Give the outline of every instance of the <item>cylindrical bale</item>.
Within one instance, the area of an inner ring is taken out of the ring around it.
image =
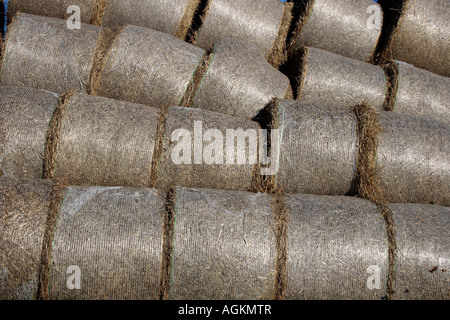
[[[177,107],[171,107],[168,112],[165,128],[161,156],[158,167],[158,179],[155,187],[164,189],[173,185],[188,187],[233,190],[249,190],[252,185],[252,177],[257,166],[259,127],[257,122],[226,116],[222,114],[200,109]]]
[[[428,117],[440,121],[450,123],[450,78],[441,76],[422,69],[417,68],[409,64],[401,62],[396,62],[398,69],[398,89],[396,95],[395,103],[393,111],[401,113],[415,114]]]
[[[0,81],[1,85],[22,86],[44,89],[62,94],[70,90],[85,92],[88,84],[96,46],[101,28],[82,23],[81,29],[68,30],[66,20],[37,16],[26,14],[17,15],[10,27],[7,38],[6,47],[0,72]]]
[[[434,73],[449,77],[450,73],[450,2],[447,0],[431,0],[427,1],[417,0],[407,0],[402,9],[402,14],[388,47],[390,51],[392,58],[412,64],[419,68],[425,69]]]
[[[396,232],[396,240],[397,248],[395,270],[395,298],[400,300],[435,299],[449,300],[450,279],[449,275],[450,261],[449,257],[450,245],[448,240],[450,221],[450,208],[430,205],[410,204],[390,204],[393,214]]]
[[[386,283],[388,259],[388,246],[385,225],[376,206],[369,201],[355,198],[306,195],[297,194],[286,197],[286,209],[290,212],[288,221],[287,268],[287,285],[285,289],[285,298],[294,300],[333,299],[382,299],[386,294]],[[372,275],[376,276],[376,282],[369,281]],[[367,287],[369,283],[378,287],[374,288]]]
[[[151,171],[159,114],[159,110],[141,105],[81,94],[76,94],[69,99],[63,117],[54,173],[55,178],[64,178],[67,183],[74,185],[130,186],[135,187],[149,186]]]
[[[204,53],[203,50],[166,34],[148,29],[128,25],[117,38],[108,55],[106,64],[101,77],[97,93],[102,96],[159,107],[179,105],[191,79]]]
[[[0,299],[19,300],[25,299],[27,300],[36,299],[39,277],[39,272],[41,261],[42,242],[46,226],[51,186],[50,181],[37,180],[20,181],[3,177],[0,181]]]
[[[300,74],[297,79],[303,82],[298,84],[297,93],[298,99],[306,104],[311,103],[318,103],[340,107],[349,107],[365,101],[371,105],[381,110],[384,104],[386,98],[387,86],[386,77],[382,68],[354,59],[338,55],[324,50],[311,47],[305,47],[306,52],[302,62],[304,65],[296,66],[300,73],[305,71],[305,75]]]
[[[197,45],[207,50],[211,48],[215,42],[225,37],[231,37],[252,43],[258,47],[263,53],[267,57],[270,53],[275,41],[282,22],[284,8],[282,2],[276,0],[248,1],[244,0],[211,0],[209,6],[206,16],[198,32],[197,41]]]
[[[52,17],[62,19],[66,19],[72,15],[73,11],[67,12],[69,7],[74,5],[79,7],[81,22],[85,23],[89,23],[94,6],[96,0],[41,0],[37,1],[23,0],[8,0],[8,16],[13,17],[18,11],[22,12],[42,16]]]
[[[278,129],[279,145],[272,146],[272,154],[275,148],[279,148],[279,169],[276,175],[276,185],[288,193],[301,193],[325,195],[344,195],[351,191],[356,168],[357,154],[357,140],[356,119],[352,112],[346,109],[337,109],[332,106],[326,106],[315,104],[303,104],[296,101],[281,100],[276,112],[275,128]]]
[[[158,299],[161,265],[163,235],[162,235],[165,205],[165,196],[152,189],[141,189],[117,187],[68,187],[60,209],[53,244],[50,272],[49,295],[51,299]],[[77,283],[73,278],[80,275],[79,290],[69,290],[67,283]]]
[[[8,87],[0,86],[0,170],[5,175],[10,177],[31,178],[41,178],[42,176],[45,143],[48,126],[54,110],[58,103],[59,95],[47,91],[21,87]]]
[[[426,203],[449,206],[450,202],[450,127],[448,123],[436,121],[423,117],[411,115],[405,115],[388,112],[383,112],[379,115],[380,123],[384,128],[379,137],[379,145],[377,151],[377,164],[380,169],[379,174],[384,192],[388,202],[395,203]]]
[[[288,77],[269,65],[262,53],[257,47],[250,43],[230,38],[225,38],[216,43],[214,47],[209,67],[193,100],[193,106],[240,117],[251,118],[257,115],[260,110],[274,98],[284,98],[290,86]]]
[[[330,0],[314,0],[309,3],[309,11],[308,15],[302,23],[299,36],[296,43],[297,48],[304,45],[323,49],[344,56],[364,61],[369,61],[374,53],[381,31],[382,13],[380,5],[370,0],[344,0],[340,1]],[[370,19],[372,14],[374,19]],[[377,22],[381,23],[377,26]]]
[[[227,192],[219,190],[203,190],[183,188],[177,188],[175,202],[175,216],[171,286],[169,299],[197,299],[235,300],[272,299],[275,281],[276,247],[275,235],[273,231],[272,199],[268,194],[231,191]]]
[[[149,28],[158,31],[173,35],[185,36],[188,28],[193,18],[194,12],[198,5],[199,0],[183,0],[173,1],[169,3],[165,0],[141,0],[130,2],[119,0],[109,0],[105,9],[102,22],[102,26],[119,26],[129,24]]]

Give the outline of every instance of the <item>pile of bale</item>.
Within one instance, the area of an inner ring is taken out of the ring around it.
[[[450,127],[449,4],[447,0],[429,0],[426,6],[417,0],[347,0],[265,1],[221,0],[144,1],[136,3],[115,0],[8,1],[8,32],[1,50],[0,79],[0,299],[352,299],[448,299],[448,234],[450,198]],[[68,28],[68,23],[80,8],[81,29]]]

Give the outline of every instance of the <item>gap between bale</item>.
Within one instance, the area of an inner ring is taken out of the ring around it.
[[[189,43],[196,45],[197,41],[198,32],[207,16],[212,0],[200,0],[192,18],[190,25],[186,33],[184,40]]]
[[[284,3],[284,8],[281,22],[278,31],[277,35],[270,52],[266,60],[273,66],[277,68],[285,62],[287,58],[287,44],[289,32],[293,19],[294,3]]]
[[[281,72],[288,76],[291,86],[293,93],[292,100],[301,100],[303,89],[305,82],[307,72],[308,64],[308,49],[305,45],[301,47],[296,49],[294,53],[290,57],[288,61],[281,67]]]
[[[58,218],[60,208],[64,199],[65,185],[57,180],[53,184],[50,196],[50,200],[46,225],[42,243],[41,260],[41,264],[39,270],[39,275],[37,299],[40,300],[49,300],[49,295],[48,291],[49,283],[49,278],[51,265],[51,261],[53,241],[56,230],[56,225]]]
[[[394,61],[385,61],[381,66],[385,72],[387,85],[386,99],[383,105],[383,111],[393,111],[396,103],[398,89],[399,79],[399,71],[397,63]]]
[[[287,41],[287,51],[289,55],[292,52],[295,46],[297,39],[299,38],[303,28],[305,25],[311,13],[314,6],[315,0],[299,0],[294,2],[293,17],[290,29],[288,33]]]
[[[163,229],[163,248],[161,264],[160,284],[159,293],[159,300],[167,300],[170,290],[170,279],[172,264],[173,241],[174,235],[174,224],[176,212],[175,213],[176,205],[175,203],[176,199],[176,188],[171,187],[166,194],[165,211]]]
[[[108,0],[95,0],[95,1],[91,14],[90,20],[90,24],[98,26],[102,25],[103,16],[108,2]]]
[[[275,206],[274,216],[275,224],[276,248],[276,273],[273,300],[284,300],[284,293],[287,283],[287,242],[288,236],[287,231],[289,214],[290,214],[286,206],[284,195],[283,191],[277,191],[274,196]]]
[[[154,147],[152,162],[150,176],[149,187],[153,189],[156,185],[158,178],[158,168],[160,160],[162,156],[163,151],[164,139],[166,127],[166,121],[169,111],[169,106],[164,106],[160,111],[159,117],[157,125],[157,129]]]
[[[212,61],[213,53],[214,49],[211,49],[204,54],[192,77],[180,102],[180,106],[185,107],[191,107],[195,96],[207,72]]]
[[[102,28],[97,43],[96,47],[94,51],[94,56],[89,77],[87,88],[86,90],[89,95],[95,95],[97,91],[106,62],[112,48],[115,43],[119,38],[126,26],[110,28]]]
[[[196,15],[201,8],[202,0],[189,0],[189,1],[181,20],[174,35],[177,38],[183,40],[187,40],[187,37],[195,18],[196,18]]]
[[[55,165],[56,163],[58,146],[60,139],[62,124],[67,105],[70,99],[76,92],[74,91],[70,91],[60,97],[58,104],[56,107],[50,120],[46,135],[44,154],[43,167],[43,179],[51,179],[54,177]]]
[[[408,4],[409,0],[379,0],[378,2],[381,6],[383,10],[383,23],[381,33],[376,46],[373,54],[369,62],[373,64],[382,64],[384,60],[393,59],[388,57],[390,53],[390,47],[403,20],[403,12]]]

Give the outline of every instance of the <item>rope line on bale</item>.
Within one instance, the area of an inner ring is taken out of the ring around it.
[[[90,24],[101,26],[102,24],[103,16],[107,6],[108,2],[108,0],[95,0],[95,2],[91,13]]]

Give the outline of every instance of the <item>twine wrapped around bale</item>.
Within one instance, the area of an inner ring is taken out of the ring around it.
[[[59,101],[59,95],[50,92],[23,87],[6,87],[0,86],[0,171],[5,175],[11,177],[34,178],[42,178],[45,139],[50,118]]]
[[[396,81],[396,85],[397,89],[394,100],[392,105],[393,111],[400,113],[414,114],[431,118],[440,121],[450,123],[450,78],[437,75],[425,70],[417,68],[412,65],[406,63],[395,61],[392,67],[396,69],[397,74]]]
[[[240,117],[251,118],[257,115],[260,110],[274,98],[284,98],[289,91],[291,85],[287,77],[267,63],[261,51],[251,43],[229,38],[225,38],[215,44],[210,59],[210,63],[194,97],[191,106],[199,108],[209,108],[210,110]]]
[[[10,25],[7,37],[7,41],[0,72],[0,81],[1,85],[18,86],[25,86],[49,90],[61,94],[71,90],[85,92],[89,82],[96,46],[100,33],[100,28],[83,24],[82,29],[68,30],[65,20],[35,16],[27,14],[19,14]]]
[[[379,142],[376,161],[380,169],[379,174],[382,187],[389,202],[428,203],[450,206],[450,127],[448,123],[435,121],[422,117],[382,112],[379,116],[380,124],[383,128],[383,132],[379,134]]]
[[[158,151],[160,155],[159,160],[156,166],[155,187],[165,189],[175,184],[186,187],[234,190],[248,190],[252,189],[255,174],[259,174],[258,169],[258,146],[259,126],[257,122],[224,116],[222,114],[200,109],[176,107],[172,107],[167,110],[163,134],[163,139]],[[228,152],[230,148],[234,148],[233,159],[229,159]],[[232,129],[234,134],[229,134]]]
[[[273,224],[272,201],[270,195],[260,193],[256,194],[232,191],[190,189],[186,188],[177,188],[175,202],[175,220],[174,229],[172,274],[169,299],[215,299],[219,300],[228,299],[268,299],[272,298],[275,279],[276,249],[275,242],[275,235],[272,229]]]
[[[291,19],[292,4],[288,3],[283,5],[280,1],[274,0],[255,1],[235,0],[210,0],[206,9],[200,29],[196,38],[196,44],[203,48],[208,49],[212,47],[214,43],[224,37],[232,37],[252,43],[258,47],[264,54],[272,65],[278,65],[284,60],[285,42],[287,37]]]
[[[386,99],[387,88],[385,75],[382,68],[357,60],[338,55],[327,51],[311,47],[304,47],[299,50],[298,55],[291,65],[291,76],[296,86],[295,90],[296,98],[306,104],[311,103],[317,103],[336,106],[337,107],[346,107],[366,101],[377,108],[382,109]]]
[[[450,3],[446,0],[430,0],[425,2],[420,0],[408,0],[403,3],[401,10],[401,15],[386,45],[384,56],[393,59],[406,62],[414,65],[419,68],[423,69],[448,77],[450,76]]]
[[[357,135],[354,116],[349,110],[314,104],[304,105],[294,101],[283,100],[273,105],[272,112],[275,117],[272,127],[279,130],[278,134],[280,141],[276,147],[280,149],[279,170],[276,176],[276,186],[289,193],[302,193],[340,195],[344,195],[351,191],[354,174],[356,167],[357,147],[356,149]]]
[[[99,86],[93,90],[96,94],[110,98],[119,99],[131,102],[140,103],[160,108],[166,106],[179,105],[191,79],[205,51],[166,34],[148,29],[132,26],[127,26],[122,31],[112,46],[106,58],[104,69],[100,74]]]
[[[374,53],[381,31],[377,28],[368,28],[368,22],[370,15],[366,12],[370,6],[377,6],[381,13],[381,7],[376,3],[371,0],[345,0],[341,1],[329,0],[313,0],[308,2],[307,9],[307,14],[299,21],[294,39],[297,38],[294,47],[309,46],[322,49],[344,56],[364,61],[370,61]]]
[[[53,242],[50,270],[49,299],[158,299],[160,280],[162,248],[162,235],[165,207],[165,196],[152,189],[140,189],[117,187],[67,187],[60,210]],[[67,270],[70,266],[77,266],[81,272],[80,290],[70,290],[67,286],[68,277]]]
[[[18,300],[29,300],[37,298],[37,293],[39,278],[42,244],[47,221],[48,206],[51,190],[51,185],[50,181],[39,180],[19,181],[2,177],[0,181],[0,299]]]
[[[119,0],[109,0],[103,15],[102,26],[117,26],[125,24],[130,24],[148,28],[175,36],[183,40],[186,38],[191,22],[194,18],[194,14],[201,0],[185,0],[168,2],[164,0],[140,1],[131,4],[130,2]]]
[[[41,0],[37,1],[23,0],[8,0],[8,16],[13,17],[18,11],[41,16],[45,16],[62,19],[66,19],[72,14],[67,12],[68,7],[73,5],[78,6],[80,9],[81,22],[85,23],[89,23],[91,19],[91,14],[93,11],[95,6],[96,0]]]

